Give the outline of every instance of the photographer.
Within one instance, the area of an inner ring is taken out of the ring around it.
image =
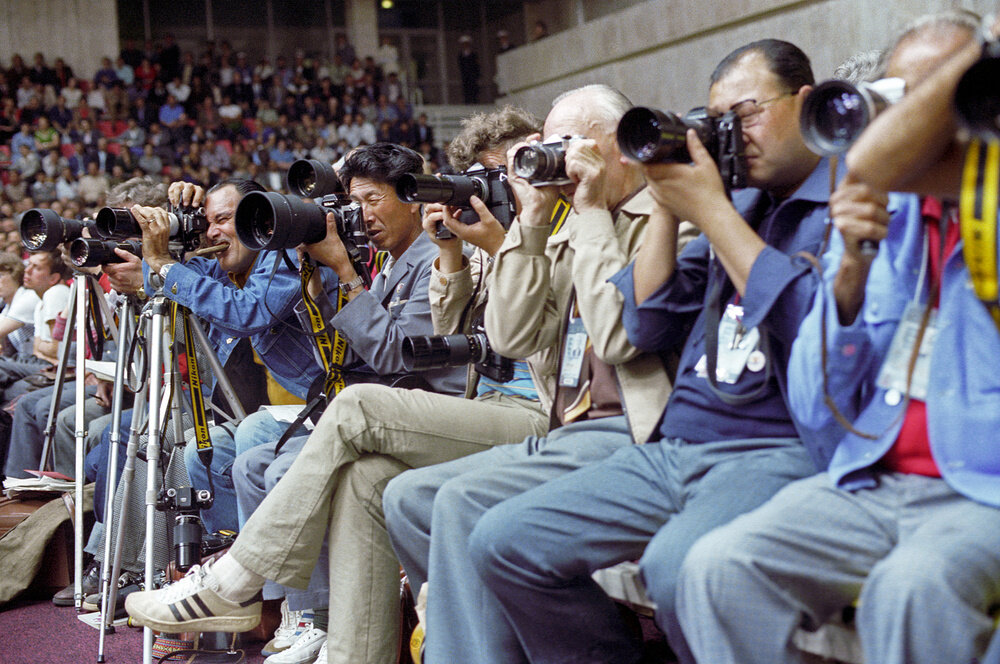
[[[329,574],[330,616],[328,662],[380,662],[391,660],[397,645],[398,565],[381,522],[381,488],[388,479],[412,465],[424,465],[475,452],[492,444],[517,441],[531,433],[539,434],[547,428],[546,412],[532,396],[523,366],[513,387],[480,383],[480,396],[474,401],[418,390],[407,390],[372,384],[349,386],[332,402],[284,477],[247,521],[231,555],[216,565],[223,570],[234,561],[252,571],[258,581],[239,588],[253,594],[267,576],[299,587],[313,570],[329,522],[332,568],[318,570],[325,577]],[[457,322],[476,290],[469,262],[462,259],[461,240],[442,241],[435,238],[435,224],[444,211],[441,205],[425,205],[423,224],[428,236],[419,241],[440,243],[439,258],[430,268],[430,309],[436,333],[469,332],[474,309],[463,328]],[[452,147],[460,169],[477,160],[487,167],[502,165],[505,148],[537,130],[537,120],[519,109],[510,108],[470,119]],[[481,221],[467,227],[447,221],[450,228],[469,237],[503,237],[503,227],[480,205]],[[444,271],[445,252],[457,246],[460,268],[454,273]],[[475,252],[474,265],[487,266],[488,249]],[[306,635],[315,650],[326,642],[320,634]],[[486,293],[484,284],[474,304],[481,305]],[[292,649],[304,650],[310,643],[297,643]],[[289,594],[289,609],[300,608]]]
[[[170,220],[164,207],[135,206],[131,209],[143,234],[143,267],[148,295],[156,292],[157,285],[164,296],[184,306],[207,324],[209,337],[221,364],[225,367],[242,339],[248,339],[252,352],[265,367],[268,403],[300,403],[312,382],[323,373],[313,358],[312,340],[304,333],[293,310],[301,298],[299,275],[286,266],[279,252],[258,254],[238,242],[233,218],[239,201],[249,192],[263,189],[252,180],[234,179],[222,181],[207,191],[189,183],[172,182],[167,192],[170,204],[185,211],[203,205],[208,227],[204,237],[213,245],[227,245],[215,258],[193,257],[181,263],[169,253]],[[213,452],[211,467],[216,498],[212,508],[204,512],[205,527],[211,531],[236,527],[236,498],[230,470],[236,451],[231,424],[211,429]],[[195,445],[185,447],[185,462],[194,487],[208,490],[209,482]]]
[[[790,637],[801,624],[813,629],[851,604],[858,606],[854,619],[866,663],[996,662],[997,652],[983,654],[995,626],[992,613],[1000,597],[1000,506],[996,432],[1000,424],[1000,337],[995,320],[970,286],[973,277],[963,254],[972,238],[960,232],[955,199],[900,197],[907,214],[889,217],[883,185],[955,194],[961,171],[954,160],[957,119],[952,108],[957,82],[980,52],[968,14],[946,13],[919,18],[899,36],[887,59],[887,75],[905,78],[909,93],[867,128],[848,154],[849,174],[831,199],[831,215],[837,230],[822,286],[795,342],[789,367],[791,406],[811,431],[833,424],[841,435],[827,472],[791,484],[764,506],[699,541],[685,561],[677,598],[681,624],[700,662],[797,662]],[[874,260],[860,249],[869,242],[879,246]],[[997,91],[982,87],[975,93],[991,99]],[[996,253],[996,238],[990,235],[988,251]],[[996,227],[995,213],[983,223]]]

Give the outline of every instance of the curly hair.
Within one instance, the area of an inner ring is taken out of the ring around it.
[[[542,123],[537,117],[525,110],[512,105],[506,105],[501,109],[487,113],[477,113],[463,120],[461,132],[451,141],[447,149],[448,161],[456,172],[463,172],[479,160],[478,155],[485,150],[505,149],[528,135],[541,131]]]

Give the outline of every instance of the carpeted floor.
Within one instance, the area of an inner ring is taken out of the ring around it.
[[[55,607],[50,600],[51,594],[39,597],[22,597],[0,608],[0,664],[85,664],[97,662],[99,631],[78,620],[76,611],[71,607]],[[105,663],[110,664],[139,664],[142,660],[142,629],[121,627],[105,638]],[[260,664],[264,659],[259,652],[264,643],[258,642],[245,645],[245,664]]]

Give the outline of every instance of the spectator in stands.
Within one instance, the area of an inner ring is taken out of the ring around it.
[[[16,204],[22,202],[28,195],[28,184],[21,176],[18,170],[14,169],[9,171],[8,183],[3,186],[4,194],[7,200]]]
[[[35,138],[30,123],[25,123],[21,122],[19,131],[12,137],[10,145],[12,154],[16,156],[20,153],[20,149],[22,145],[27,146],[31,151],[35,151]]]
[[[31,150],[26,144],[22,143],[19,148],[19,153],[13,160],[11,168],[19,173],[22,179],[29,182],[33,177],[41,168],[41,161],[37,153]]]
[[[44,171],[38,171],[34,176],[31,184],[29,190],[31,196],[38,205],[47,205],[56,200],[56,195],[55,184],[51,176]]]
[[[995,320],[974,293],[960,245],[956,205],[961,166],[941,156],[946,147],[959,152],[953,103],[958,77],[981,56],[977,23],[966,14],[948,13],[919,19],[905,30],[888,55],[886,73],[906,79],[908,96],[868,128],[847,156],[850,172],[831,199],[831,216],[837,228],[822,287],[796,341],[788,376],[794,407],[809,427],[837,426],[832,403],[846,420],[828,472],[792,484],[761,508],[706,536],[689,553],[677,595],[681,624],[700,662],[794,662],[792,635],[801,625],[811,629],[856,601],[855,620],[866,662],[900,663],[997,661],[983,654],[995,628],[991,611],[1000,596],[1000,491],[994,459],[1000,342]],[[905,185],[948,195],[946,199],[889,199],[883,189]],[[889,216],[886,204],[906,208],[906,216]],[[867,241],[879,247],[874,260],[861,248]]]
[[[48,110],[48,118],[53,127],[58,131],[62,133],[68,132],[73,120],[73,115],[72,110],[67,106],[65,95],[59,95],[57,99],[56,105]]]
[[[21,353],[28,354],[32,353],[32,344],[34,325],[34,310],[40,299],[35,291],[22,285],[25,268],[23,260],[17,254],[3,253],[0,257],[0,295],[3,301],[3,308],[0,312],[0,345],[6,358]]]
[[[37,120],[36,128],[34,133],[35,145],[35,151],[42,156],[51,150],[58,150],[61,142],[60,132],[51,126],[49,119],[46,115],[42,115]]]
[[[63,169],[68,166],[68,160],[63,156],[59,150],[51,150],[45,154],[41,161],[41,167],[44,172],[52,178],[56,178]]]
[[[66,85],[61,89],[60,94],[66,101],[66,106],[71,109],[76,109],[80,104],[83,99],[83,91],[80,89],[78,80],[74,77],[70,77]]]
[[[79,178],[78,185],[78,193],[80,198],[87,204],[94,205],[101,203],[104,199],[110,188],[110,183],[106,174],[100,170],[98,161],[94,160],[89,160],[86,164],[86,173]]]
[[[71,169],[67,166],[61,170],[60,174],[55,183],[56,187],[56,196],[57,200],[66,202],[77,198],[79,194],[78,187],[78,183]]]

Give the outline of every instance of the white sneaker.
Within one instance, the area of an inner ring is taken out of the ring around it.
[[[327,642],[328,641],[324,640],[322,646],[316,659],[312,664],[327,664]]]
[[[289,611],[287,598],[280,604],[281,618],[281,623],[274,633],[273,638],[261,649],[261,654],[265,656],[273,655],[290,647],[301,633],[312,626],[312,621],[302,622],[303,611]]]
[[[265,659],[265,664],[313,664],[326,641],[327,635],[325,631],[313,627],[303,632],[289,648]]]

